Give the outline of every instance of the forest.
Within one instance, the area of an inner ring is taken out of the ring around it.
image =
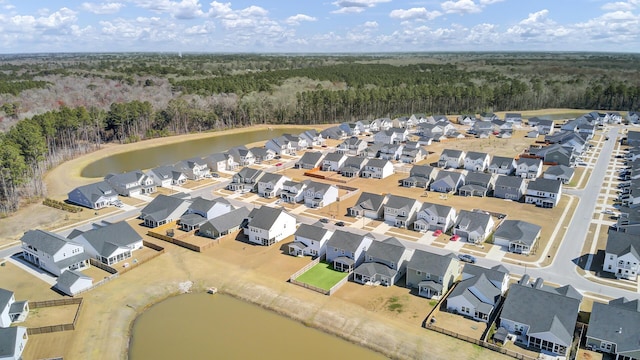
[[[414,114],[453,114],[552,108],[566,108],[626,111],[640,108],[640,54],[578,53],[456,53],[267,55],[253,54],[234,54],[106,53],[102,54],[58,54],[0,55],[0,216],[15,212],[23,203],[45,196],[46,190],[42,183],[43,171],[63,161],[94,150],[108,142],[127,143],[157,137],[195,132],[220,130],[257,124],[320,124]]]

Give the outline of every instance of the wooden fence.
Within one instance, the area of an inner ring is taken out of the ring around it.
[[[290,279],[290,283],[303,287],[322,294],[325,295],[330,295],[330,290],[326,290],[312,285],[306,283],[300,282],[294,279]]]
[[[103,270],[111,274],[117,274],[118,270],[93,258],[89,258],[91,266],[93,266]]]
[[[329,289],[328,294],[329,296],[333,294],[347,282],[353,279],[353,273],[352,271],[349,275],[341,280],[332,287]]]
[[[290,276],[290,280],[294,280],[312,267],[318,264],[321,260],[325,258],[325,255],[316,258],[302,268]]]
[[[83,304],[83,298],[73,298],[69,299],[60,299],[43,301],[29,302],[30,309],[49,307],[71,305],[77,304],[78,306],[72,323],[53,325],[27,329],[27,334],[32,335],[56,332],[76,330],[75,329]]]
[[[177,245],[196,252],[202,252],[211,246],[213,246],[213,243],[209,244],[205,246],[200,246],[179,240],[179,239],[166,235],[149,230],[147,234],[149,236]]]

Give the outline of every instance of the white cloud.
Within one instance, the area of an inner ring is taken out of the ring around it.
[[[206,15],[201,9],[201,5],[199,0],[184,0],[180,1],[162,0],[130,0],[138,6],[156,13],[166,13],[177,19],[192,19],[202,17]]]
[[[312,22],[317,21],[317,18],[308,15],[302,14],[296,14],[296,15],[288,17],[284,22],[290,25],[298,25],[302,22],[305,21]]]
[[[506,0],[481,0],[478,2],[482,5],[489,5],[500,2],[504,1]]]
[[[371,29],[375,29],[378,28],[379,24],[375,21],[368,21],[363,24],[363,27]]]
[[[331,3],[338,7],[339,9],[332,12],[333,13],[359,13],[364,11],[368,8],[375,7],[377,4],[382,3],[390,2],[392,0],[341,0]]]
[[[422,7],[421,8],[401,9],[397,9],[390,12],[389,16],[392,18],[402,20],[404,21],[409,20],[432,20],[442,15],[442,13],[438,11],[428,11],[426,8]]]
[[[525,19],[519,22],[519,24],[524,25],[530,25],[538,23],[545,19],[549,13],[548,9],[544,9],[542,10],[534,13],[530,13],[528,17]]]
[[[481,7],[472,0],[458,0],[454,1],[450,0],[441,4],[442,9],[447,13],[467,14],[468,13],[477,13],[481,11]]]
[[[60,29],[73,23],[77,20],[76,16],[76,12],[67,8],[63,8],[49,15],[36,18],[36,17],[29,15],[17,15],[10,18],[9,23],[14,26],[19,28],[19,31],[23,32],[46,29]]]
[[[95,14],[112,14],[116,13],[126,5],[117,2],[109,3],[91,3],[85,2],[81,4],[81,9]]]
[[[604,4],[601,8],[602,10],[607,11],[629,11],[633,10],[639,6],[640,5],[640,1],[638,0],[627,0],[629,1],[624,1],[612,2]]]

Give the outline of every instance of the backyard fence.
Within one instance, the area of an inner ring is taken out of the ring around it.
[[[330,295],[330,290],[326,290],[312,285],[306,283],[300,282],[294,279],[290,279],[291,283],[311,290],[320,293],[324,295]]]
[[[74,316],[72,323],[62,324],[32,328],[27,328],[27,334],[31,335],[74,330],[79,317],[79,315],[83,305],[83,298],[74,298],[70,299],[61,299],[42,301],[30,302],[29,305],[31,309],[50,307],[72,305],[79,305]]]
[[[153,231],[149,230],[147,234],[148,236],[165,241],[190,250],[196,252],[202,252],[215,244],[213,242],[206,244],[208,245],[201,246],[182,241],[176,238]]]
[[[331,295],[341,287],[348,281],[353,279],[353,273],[352,271],[349,275],[341,280],[332,287],[329,290],[327,295]]]

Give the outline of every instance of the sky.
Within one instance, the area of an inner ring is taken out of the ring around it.
[[[428,51],[565,51],[640,52],[640,0],[426,0],[422,1],[376,0],[247,0],[226,2],[193,0],[116,0],[112,1],[26,0],[0,0],[0,53],[85,52],[174,52],[223,53],[246,52],[264,53],[405,52]]]

